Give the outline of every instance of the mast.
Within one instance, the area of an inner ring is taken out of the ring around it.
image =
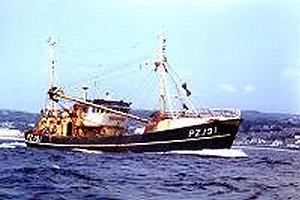
[[[48,40],[49,49],[48,58],[48,62],[50,75],[49,84],[49,89],[54,87],[55,77],[55,65],[56,61],[54,57],[54,48],[56,44],[56,42],[53,37],[50,36]],[[55,105],[53,101],[51,101],[51,110],[53,110],[55,109]]]
[[[161,29],[158,37],[159,41],[159,43],[157,51],[157,57],[155,61],[154,60],[155,68],[155,72],[159,73],[158,74],[159,84],[159,94],[160,110],[160,114],[163,116],[165,116],[166,112],[166,107],[167,101],[171,113],[172,119],[173,117],[173,113],[171,107],[171,102],[168,95],[166,94],[168,93],[165,75],[168,73],[167,64],[167,60],[165,52],[166,48],[166,39],[163,35],[163,33]]]
[[[166,75],[168,75],[172,78],[175,83],[177,89],[178,95],[182,96],[181,95],[181,93],[174,79],[170,73],[169,72],[169,63],[168,63],[165,51],[166,51],[166,38],[163,33],[162,29],[161,29],[158,37],[159,41],[157,52],[157,57],[154,61],[155,68],[154,71],[158,73],[159,85],[159,97],[160,109],[160,113],[162,116],[166,116],[166,109],[168,105],[168,111],[173,119],[176,117],[172,108],[172,102],[170,98],[170,94],[168,90],[168,86],[166,78]],[[189,105],[195,114],[198,115],[198,113],[191,101],[186,97],[185,96],[185,100]],[[186,88],[186,83],[184,88],[184,86],[182,86],[185,91],[191,93],[186,95],[188,96],[192,93]],[[183,104],[184,110],[187,107],[183,101],[181,100]],[[179,116],[182,113],[178,113]]]

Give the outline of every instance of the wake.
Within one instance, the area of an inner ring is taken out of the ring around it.
[[[240,150],[244,149],[255,150],[264,150],[273,151],[288,152],[298,152],[296,153],[300,152],[299,149],[286,148],[282,148],[269,146],[237,146],[233,147],[236,149],[240,149]]]
[[[195,155],[201,156],[216,157],[235,158],[245,158],[249,156],[242,150],[240,149],[204,149],[202,150],[194,150],[196,151],[187,150],[171,151],[167,153],[171,153],[178,154]]]
[[[103,152],[101,151],[97,151],[93,150],[81,149],[75,148],[71,150],[84,153],[93,154],[103,154]]]

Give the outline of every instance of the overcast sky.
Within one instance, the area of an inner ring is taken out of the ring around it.
[[[158,105],[155,90],[155,80],[147,76],[147,69],[140,70],[140,64],[148,61],[155,56],[155,50],[157,43],[157,35],[160,27],[164,27],[164,31],[167,38],[167,54],[172,68],[181,78],[189,83],[193,93],[192,97],[196,107],[231,107],[243,109],[252,109],[271,112],[300,112],[300,1],[252,0],[211,0],[203,1],[171,0],[167,1],[157,0],[146,1],[141,0],[83,1],[60,0],[22,1],[3,0],[0,4],[0,52],[1,68],[0,79],[1,89],[0,108],[30,111],[35,112],[44,106],[48,82],[48,54],[47,37],[54,36],[58,41],[56,56],[58,61],[57,70],[57,83],[76,96],[75,89],[86,83],[91,87],[97,87],[97,95],[102,96],[108,90],[114,98],[121,98],[133,102],[133,108],[150,108]]]

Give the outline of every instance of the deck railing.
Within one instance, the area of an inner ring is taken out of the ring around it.
[[[193,113],[188,111],[182,112],[184,111],[173,112],[173,115],[176,116],[195,117],[204,117],[202,118],[209,117],[239,117],[241,116],[241,112],[239,109],[215,108],[212,108],[208,109],[201,109],[197,110],[198,114]],[[171,112],[166,112],[166,116],[171,116]]]

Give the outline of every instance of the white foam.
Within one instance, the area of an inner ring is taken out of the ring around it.
[[[168,153],[185,154],[191,155],[208,156],[220,157],[235,158],[243,158],[247,157],[247,155],[243,150],[239,149],[205,149],[201,150],[194,150],[196,151],[188,150],[171,151]]]
[[[18,146],[24,147],[27,145],[23,142],[4,142],[6,143],[1,143],[0,146],[0,148],[14,148]]]
[[[15,146],[13,146],[8,143],[2,143],[1,145],[0,143],[0,148],[15,148]]]
[[[16,129],[0,128],[0,140],[4,140],[19,141],[24,141],[24,133]]]
[[[53,164],[52,167],[56,169],[60,169],[60,166]]]
[[[0,140],[7,141],[25,141],[25,138],[24,137],[20,137],[6,136],[0,136]]]
[[[257,150],[264,150],[273,151],[288,152],[298,152],[296,153],[300,152],[298,149],[294,149],[282,148],[270,146],[269,147],[267,146],[237,146],[233,147],[236,149],[240,149],[240,150],[244,149]]]
[[[104,153],[101,151],[91,150],[83,149],[75,148],[71,150],[76,151],[78,151],[83,153],[96,154],[100,154]]]

